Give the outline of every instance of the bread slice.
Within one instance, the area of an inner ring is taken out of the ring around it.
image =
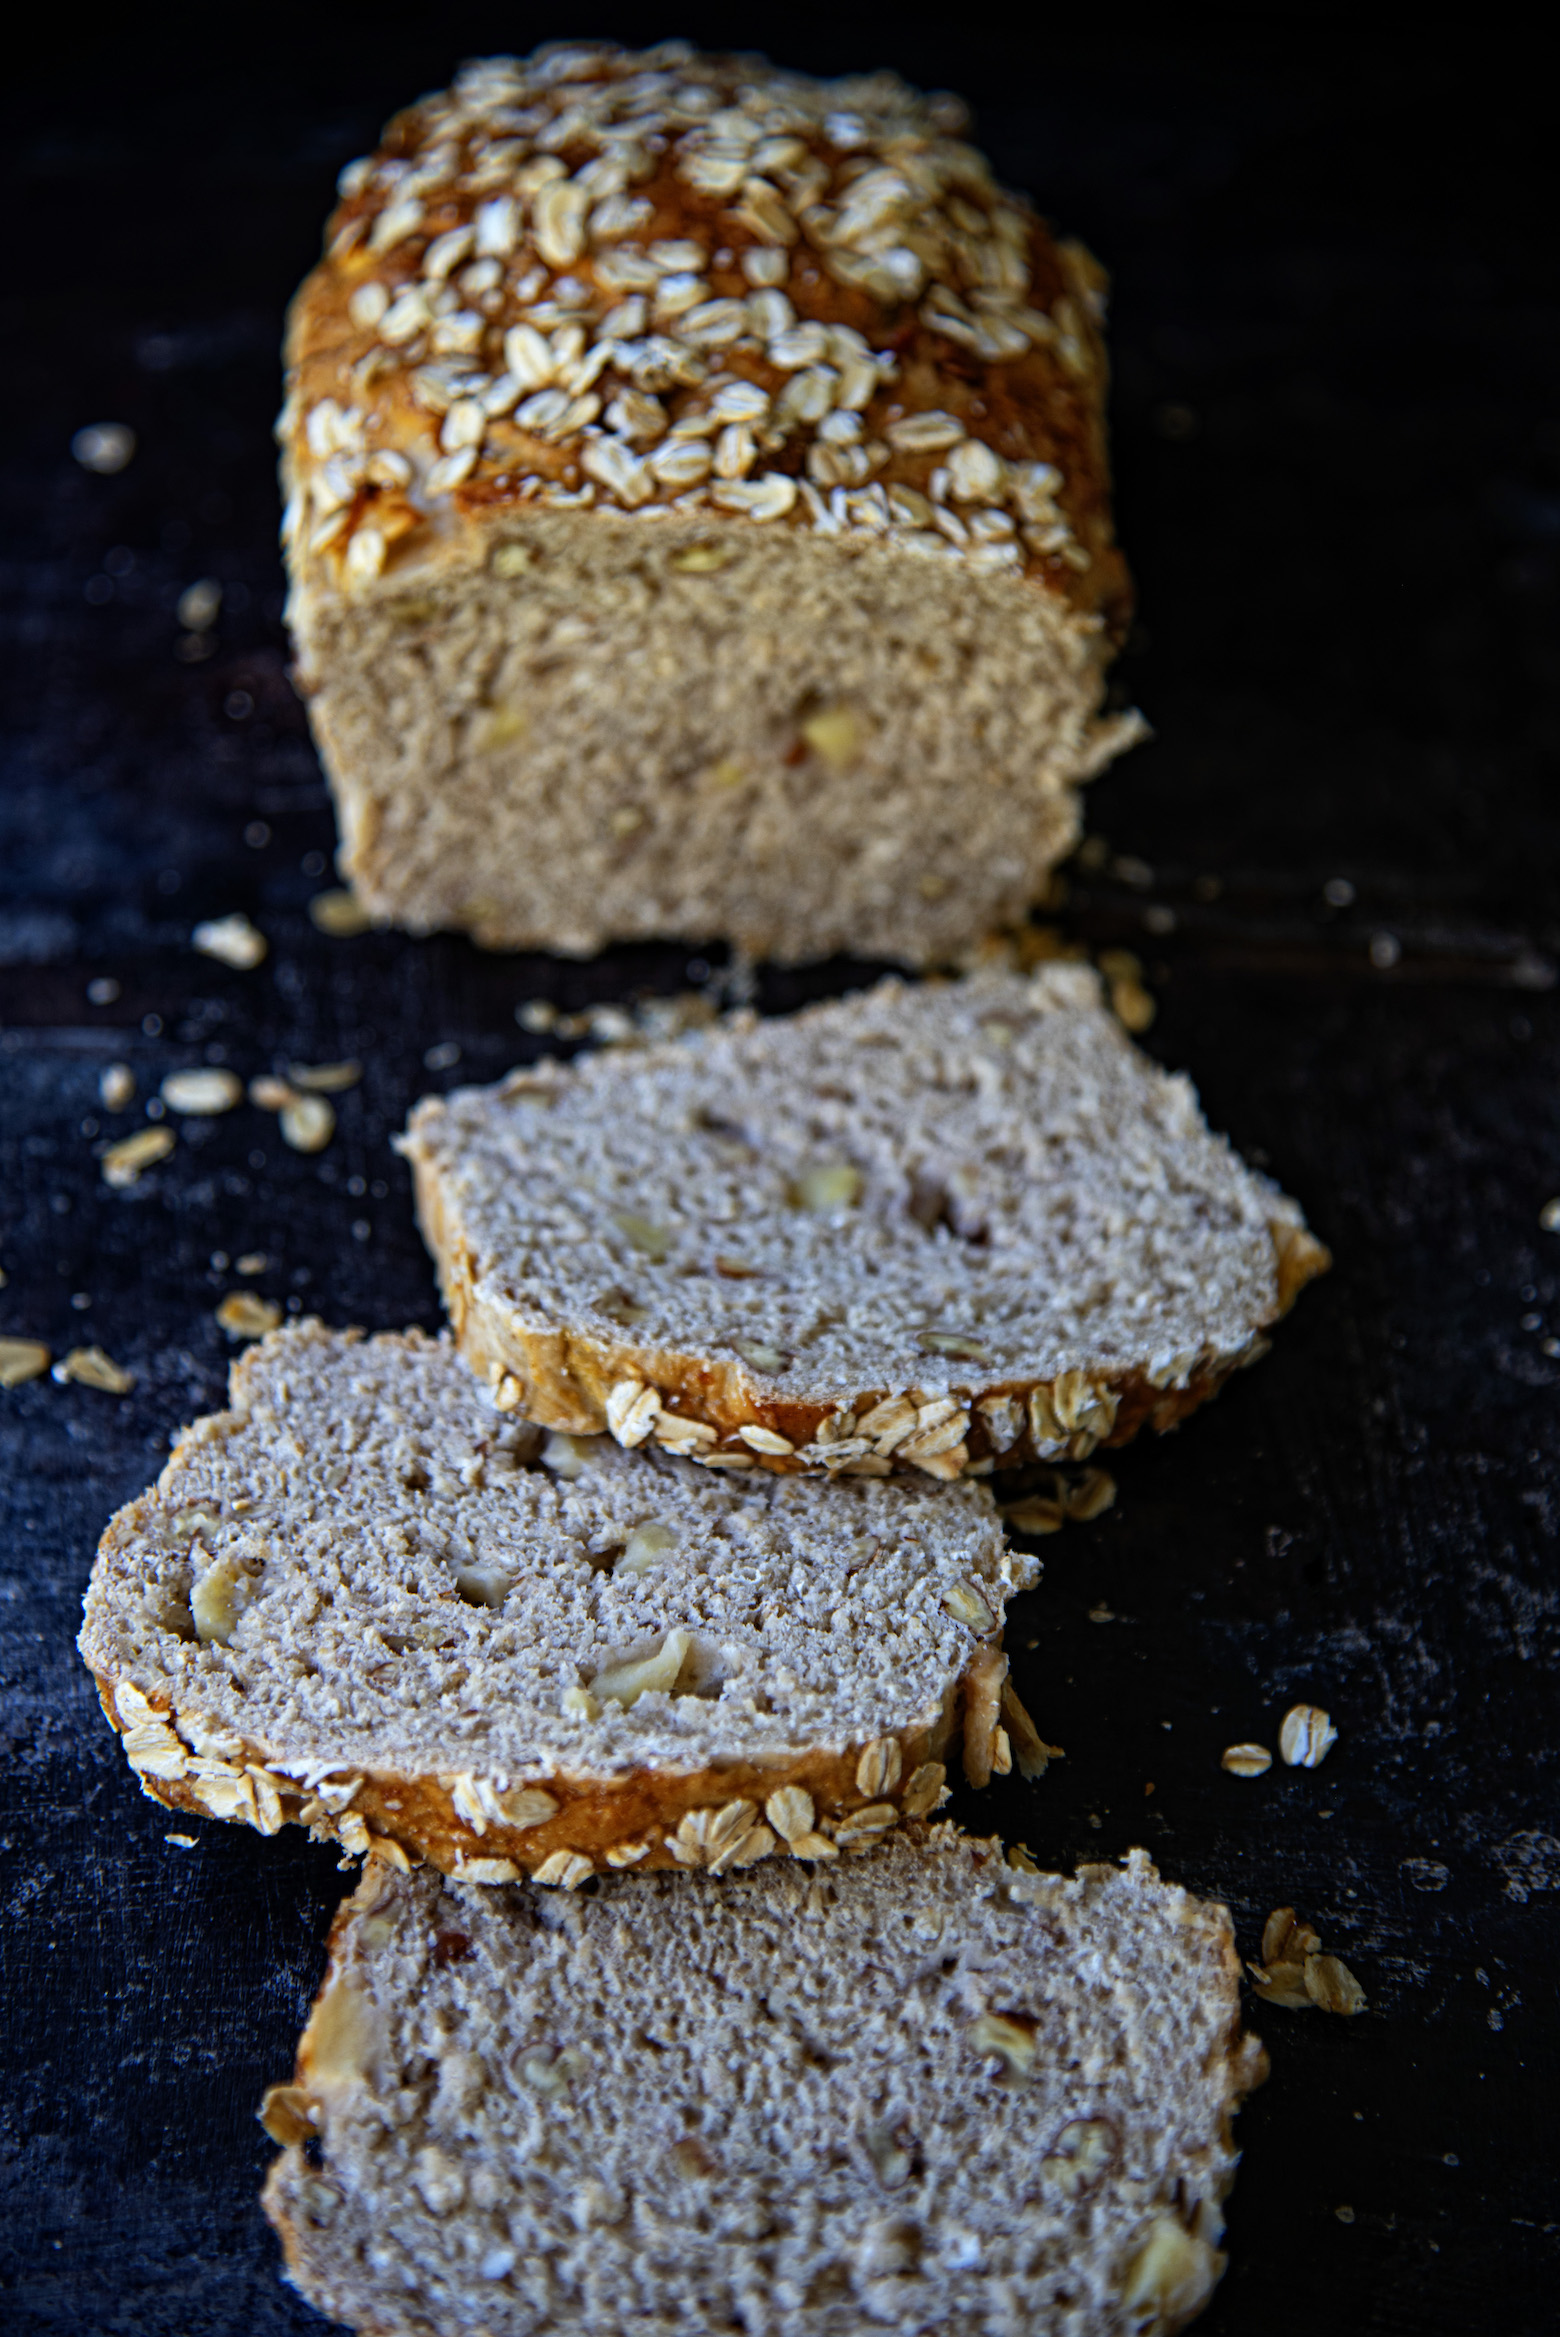
[[[752,953],[799,961],[846,949],[921,965],[1020,915],[1077,836],[1076,788],[1143,729],[1137,715],[1100,716],[1105,668],[1128,615],[1128,582],[1112,538],[1104,432],[1103,271],[1080,246],[1058,242],[961,137],[957,100],[923,100],[888,73],[826,83],[673,44],[640,54],[590,44],[480,62],[391,122],[378,152],[348,167],[322,259],[293,304],[282,438],[296,669],[341,814],[343,866],[370,912],[418,931],[461,926],[489,945],[590,953],[612,939],[727,937]]]
[[[430,1874],[402,1881],[372,1863],[334,1930],[329,1973],[302,2040],[294,2083],[271,2090],[261,2116],[285,2149],[264,2190],[293,2282],[319,2310],[375,2337],[541,2337],[542,2332],[703,2337],[853,2337],[874,2329],[968,2337],[1013,2330],[1100,2337],[1178,2330],[1204,2306],[1222,2270],[1220,2205],[1236,2167],[1228,2121],[1266,2066],[1260,2045],[1240,2033],[1237,1961],[1226,1911],[1160,1882],[1144,1853],[1064,1879],[1004,1865],[1000,1844],[912,1826],[877,1854],[810,1879],[793,1868],[759,1867],[722,1890],[698,1875],[615,1879],[572,1901],[521,1886],[482,1893]]]
[[[987,1492],[861,1483],[844,1486],[698,1470],[660,1450],[633,1457],[607,1439],[548,1438],[501,1416],[449,1344],[415,1333],[369,1339],[307,1323],[275,1333],[234,1367],[230,1409],[187,1430],[157,1484],[109,1524],[91,1580],[80,1647],[145,1789],[162,1802],[274,1830],[294,1818],[346,1845],[493,1882],[527,1871],[574,1888],[600,1866],[702,1864],[721,1871],[771,1854],[830,1859],[937,1805],[952,1741],[962,1728],[971,1778],[1045,1753],[1006,1682],[1000,1630],[1008,1594],[1036,1579],[1036,1562],[1009,1551]]]
[[[1084,966],[1050,965],[1029,978],[1000,972],[915,988],[895,982],[779,1021],[740,1016],[681,1041],[534,1066],[498,1085],[419,1104],[403,1141],[457,1337],[502,1404],[552,1426],[672,1449],[708,1463],[856,1475],[910,1470],[946,1480],[1023,1460],[1070,1458],[1176,1422],[1265,1347],[1262,1334],[1328,1260],[1291,1203],[1205,1128],[1189,1080],[1166,1073],[1131,1045]]]

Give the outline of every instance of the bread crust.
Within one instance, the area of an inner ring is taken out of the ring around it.
[[[1144,731],[1137,714],[1101,715],[1106,668],[1130,620],[1130,583],[1112,531],[1105,424],[1104,271],[1080,245],[1059,240],[959,136],[956,100],[923,101],[888,74],[823,85],[741,58],[594,49],[482,64],[395,118],[375,153],[347,170],[322,257],[291,305],[281,443],[296,671],[342,816],[343,866],[370,915],[420,931],[463,926],[487,946],[589,953],[615,939],[720,937],[789,963],[849,950],[919,964],[947,962],[989,925],[1020,916],[1078,835],[1077,788]],[[786,816],[810,795],[830,806],[839,861],[827,900],[807,887],[807,852]],[[682,682],[717,663],[773,675],[740,713]],[[797,672],[766,655],[772,616],[737,565],[768,564]],[[615,720],[616,679],[638,658],[637,728]],[[466,625],[452,680],[423,643],[430,614],[442,642]],[[601,652],[574,698],[565,685],[592,651],[552,645],[572,625]],[[967,817],[892,816],[919,788]],[[625,564],[644,572],[653,614],[616,588]],[[991,692],[1023,713],[994,739],[984,708]],[[820,714],[854,743],[818,750],[806,734]],[[508,823],[500,851],[482,857],[493,802]],[[546,585],[560,577],[569,615],[556,619]]]
[[[80,1645],[108,1720],[145,1792],[168,1808],[250,1825],[266,1835],[297,1822],[355,1856],[373,1855],[403,1867],[426,1860],[456,1879],[496,1883],[527,1875],[575,1889],[592,1873],[630,1866],[727,1868],[786,1852],[824,1859],[867,1845],[907,1817],[923,1816],[946,1800],[946,1771],[962,1744],[968,1782],[983,1785],[1015,1759],[998,1700],[1008,1671],[1000,1620],[971,1640],[962,1670],[948,1676],[941,1695],[894,1730],[841,1744],[814,1744],[761,1759],[653,1761],[613,1768],[535,1760],[519,1774],[490,1780],[477,1769],[439,1771],[302,1756],[282,1743],[211,1719],[196,1689],[137,1669],[133,1647],[102,1620],[125,1576],[124,1559],[155,1543],[168,1492],[162,1479],[115,1514],[101,1537]],[[180,1439],[180,1452],[219,1443],[248,1424],[262,1348],[254,1347],[233,1364],[230,1410],[202,1418]],[[1026,1774],[1037,1735],[1019,1708],[1017,1757]],[[994,1623],[983,1601],[970,1629]]]
[[[350,1856],[370,1856],[405,1869],[425,1860],[455,1879],[495,1885],[526,1875],[573,1890],[596,1871],[700,1866],[718,1872],[769,1854],[825,1858],[868,1847],[905,1816],[923,1816],[947,1798],[946,1767],[962,1729],[965,1697],[998,1663],[1006,1671],[999,1634],[982,1643],[941,1709],[924,1723],[874,1740],[769,1763],[734,1762],[689,1769],[639,1768],[608,1776],[562,1771],[517,1789],[508,1799],[541,1795],[555,1803],[555,1815],[525,1824],[510,1823],[497,1796],[469,1774],[410,1774],[391,1768],[337,1764],[324,1791],[287,1773],[273,1747],[248,1737],[221,1758],[198,1754],[179,1733],[180,1708],[164,1690],[145,1697],[121,1676],[90,1666],[108,1724],[122,1737],[144,1793],[172,1810],[248,1824],[269,1835],[288,1822],[307,1824],[314,1839],[339,1841]],[[809,1798],[814,1815],[791,1844],[764,1815],[767,1803],[787,1787]],[[749,1818],[708,1840],[708,1824],[740,1803],[750,1804]],[[719,1859],[755,1828],[770,1836],[746,1858]],[[990,1778],[993,1724],[966,1767],[979,1763]],[[146,1711],[162,1726],[158,1740],[148,1746]],[[342,1771],[355,1782],[344,1800]]]
[[[435,1100],[414,1109],[401,1149],[411,1163],[419,1224],[435,1261],[445,1304],[459,1347],[499,1404],[549,1428],[576,1434],[616,1433],[624,1388],[655,1391],[661,1405],[652,1434],[674,1445],[677,1421],[694,1421],[715,1432],[716,1449],[781,1472],[826,1474],[829,1427],[844,1413],[860,1416],[888,1394],[884,1389],[842,1390],[824,1400],[773,1398],[739,1361],[597,1338],[572,1327],[536,1328],[490,1302],[480,1289],[482,1262],[418,1129],[439,1107]],[[1125,1445],[1145,1426],[1166,1433],[1218,1392],[1231,1373],[1260,1359],[1269,1345],[1263,1333],[1287,1313],[1306,1284],[1331,1266],[1330,1252],[1293,1216],[1269,1221],[1275,1259],[1275,1302],[1239,1354],[1199,1356],[1168,1386],[1139,1371],[1070,1372],[1050,1381],[974,1379],[954,1392],[969,1417],[962,1442],[934,1456],[930,1473],[948,1480],[1063,1458],[1080,1461],[1099,1448]],[[1016,1440],[998,1449],[984,1405],[1017,1404],[1025,1425]],[[745,1428],[782,1441],[790,1451],[766,1450],[743,1439]],[[888,1468],[905,1473],[927,1465],[889,1453]]]
[[[1112,530],[1104,413],[1107,367],[1101,327],[1109,278],[1081,243],[1057,239],[1022,197],[997,188],[982,157],[954,137],[956,101],[926,102],[890,75],[824,86],[740,58],[687,56],[675,71],[732,102],[754,86],[799,109],[785,189],[710,191],[685,152],[689,121],[669,110],[659,157],[640,149],[632,165],[633,226],[604,240],[587,230],[573,258],[555,262],[535,196],[524,197],[504,265],[511,284],[536,270],[574,287],[573,308],[609,315],[623,304],[621,287],[603,280],[627,254],[688,242],[710,256],[700,281],[708,299],[746,302],[756,287],[744,264],[754,250],[787,253],[786,294],[798,327],[845,328],[893,367],[856,411],[867,440],[884,448],[870,479],[924,494],[949,448],[908,446],[904,424],[920,414],[950,414],[1004,462],[1053,465],[1057,518],[1029,529],[1015,573],[1102,626],[1102,656],[1130,622],[1130,582]],[[494,103],[442,93],[405,109],[388,124],[376,153],[344,175],[345,191],[326,228],[324,256],[296,293],[287,324],[288,397],[277,429],[293,513],[288,542],[296,592],[345,590],[500,538],[515,511],[593,483],[602,509],[612,491],[580,466],[606,400],[592,385],[597,410],[570,429],[525,424],[510,410],[489,416],[474,463],[446,489],[425,480],[445,438],[425,372],[440,361],[439,319],[394,342],[381,333],[384,316],[413,287],[449,286],[462,261],[441,262],[510,182],[482,158],[505,133]],[[906,232],[906,253],[926,247],[912,290],[900,298],[843,234],[843,200],[867,164],[909,174],[903,203],[924,213]],[[674,421],[700,400],[701,373],[752,382],[777,397],[795,369],[767,354],[774,339],[749,332],[704,350],[692,339],[687,377],[656,390]],[[510,306],[461,310],[464,371],[502,377]],[[574,98],[608,99],[643,60],[602,45],[569,81]],[[822,417],[799,421],[769,459],[768,473],[803,481]],[[840,147],[826,125],[836,91],[855,103],[866,134]],[[588,167],[594,141],[587,131],[550,148],[563,173]],[[381,179],[386,168],[433,179],[411,206]],[[378,567],[348,555],[363,528],[385,539]],[[374,416],[367,438],[319,411],[327,400],[338,415]],[[799,495],[777,524],[813,526],[810,500]],[[621,506],[651,517],[673,498],[664,490]],[[633,379],[612,361],[594,378],[608,391]],[[373,282],[388,304],[372,322],[359,293]],[[972,309],[959,292],[983,273],[990,281]],[[661,318],[661,338],[684,343],[676,315]],[[774,196],[783,215],[769,231],[758,222]],[[394,234],[396,204],[416,224]]]

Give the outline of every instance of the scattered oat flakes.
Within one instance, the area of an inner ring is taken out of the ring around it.
[[[1546,1203],[1540,1213],[1539,1222],[1542,1229],[1548,1232],[1560,1232],[1560,1197],[1556,1197]]]
[[[284,1141],[293,1149],[306,1153],[319,1152],[330,1142],[336,1126],[334,1109],[322,1094],[294,1094],[280,1110],[280,1128]]]
[[[1226,1748],[1221,1757],[1221,1765],[1226,1771],[1241,1777],[1255,1777],[1266,1773],[1272,1766],[1272,1753],[1262,1745],[1250,1741],[1233,1744]]]
[[[99,1078],[99,1098],[104,1109],[115,1113],[125,1110],[134,1099],[136,1088],[135,1075],[128,1064],[116,1062],[105,1067]]]
[[[52,1367],[52,1377],[60,1384],[72,1381],[108,1393],[119,1395],[129,1392],[135,1386],[135,1375],[117,1364],[97,1345],[74,1349]]]
[[[216,1310],[216,1320],[229,1337],[236,1339],[258,1339],[278,1327],[283,1312],[276,1302],[249,1292],[232,1292],[226,1296]]]
[[[1141,983],[1131,979],[1119,979],[1109,983],[1110,1004],[1118,1019],[1128,1031],[1136,1034],[1148,1030],[1157,1015],[1157,1002]]]
[[[1097,1467],[1086,1469],[1076,1481],[1070,1483],[1058,1474],[1057,1481],[1059,1501],[1067,1517],[1076,1522],[1090,1522],[1113,1506],[1117,1493],[1116,1481],[1106,1470]]]
[[[363,1077],[362,1065],[354,1059],[312,1066],[296,1064],[289,1065],[289,1078],[295,1087],[312,1092],[329,1093],[343,1092],[357,1085]]]
[[[373,919],[350,890],[339,888],[322,892],[311,899],[308,906],[311,921],[320,932],[335,938],[353,937],[370,929]]]
[[[250,1080],[248,1092],[250,1101],[259,1108],[273,1112],[280,1112],[296,1099],[297,1092],[289,1082],[273,1075],[261,1074]]]
[[[192,1849],[198,1846],[197,1838],[181,1833],[168,1832],[164,1836],[164,1840],[171,1845],[184,1849]]]
[[[1312,1705],[1297,1704],[1287,1712],[1281,1724],[1279,1746],[1282,1758],[1288,1766],[1318,1767],[1339,1735],[1325,1710]]]
[[[40,1375],[49,1366],[50,1352],[45,1344],[24,1338],[0,1337],[0,1388],[10,1388],[24,1383]]]
[[[229,1069],[194,1067],[170,1073],[161,1083],[161,1096],[170,1110],[193,1116],[215,1116],[231,1110],[242,1100],[244,1091],[241,1081]]]
[[[269,1262],[267,1253],[255,1251],[240,1255],[234,1262],[234,1270],[241,1275],[248,1277],[258,1275],[266,1270]]]
[[[1065,1521],[1065,1513],[1060,1502],[1036,1494],[1003,1506],[1002,1515],[1009,1525],[1019,1532],[1031,1535],[1044,1535],[1060,1531]]]
[[[263,934],[240,912],[219,919],[204,921],[196,926],[191,937],[193,947],[199,952],[239,970],[250,970],[259,965],[267,955],[269,946]]]
[[[208,631],[215,623],[220,612],[223,597],[221,584],[215,579],[201,578],[186,588],[180,596],[176,611],[179,624],[193,633]]]
[[[1328,1953],[1307,1957],[1305,1968],[1305,1983],[1308,1994],[1319,2009],[1344,2017],[1352,2017],[1365,2008],[1366,2000],[1364,1989],[1342,1960]]]
[[[1265,2001],[1286,2009],[1318,2008],[1347,2018],[1365,2009],[1366,1995],[1356,1978],[1338,1958],[1322,1951],[1320,1939],[1313,1927],[1297,1918],[1294,1908],[1274,1909],[1263,1928],[1262,1962],[1249,1964],[1257,1994]]]
[[[108,422],[84,427],[76,432],[71,441],[71,453],[81,466],[99,475],[112,476],[124,469],[133,458],[137,443],[135,431],[127,424]]]
[[[105,1181],[114,1189],[124,1189],[134,1185],[145,1170],[168,1155],[175,1147],[176,1139],[173,1131],[165,1126],[151,1126],[139,1130],[109,1147],[102,1157],[102,1168]]]

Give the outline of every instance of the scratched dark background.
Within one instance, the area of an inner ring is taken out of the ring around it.
[[[1102,864],[1073,874],[1065,922],[1089,944],[1137,947],[1161,1005],[1149,1045],[1198,1079],[1211,1119],[1301,1198],[1338,1259],[1262,1365],[1178,1436],[1121,1456],[1117,1508],[1044,1544],[1045,1578],[1010,1632],[1022,1688],[1066,1763],[958,1808],[1061,1863],[1145,1843],[1169,1875],[1229,1900],[1249,1954],[1270,1907],[1295,1903],[1364,1982],[1370,2010],[1354,2022],[1253,2007],[1274,2075],[1243,2116],[1228,2279],[1204,2327],[1228,2333],[1550,2331],[1556,2324],[1560,1817],[1556,1697],[1560,1240],[1539,1219],[1560,1184],[1560,258],[1548,73],[1509,36],[1369,35],[1340,15],[1233,11],[1110,36],[803,9],[734,28],[787,62],[824,71],[883,62],[971,93],[997,165],[1113,267],[1119,514],[1141,587],[1141,624],[1121,677],[1159,734],[1093,790]],[[100,1345],[137,1375],[126,1397],[44,1379],[2,1394],[0,1941],[6,1984],[0,2115],[0,2327],[83,2337],[275,2337],[322,2326],[284,2287],[255,2199],[270,2149],[253,2117],[264,2084],[287,2073],[343,1878],[306,1840],[172,1818],[138,1795],[73,1653],[79,1599],[103,1521],[158,1468],[175,1424],[221,1401],[228,1349],[212,1315],[244,1250],[269,1254],[261,1291],[339,1323],[435,1322],[436,1296],[389,1139],[415,1095],[523,1058],[518,1001],[614,1002],[686,986],[699,941],[576,964],[481,955],[460,940],[324,939],[307,919],[334,841],[329,804],[287,674],[270,439],[282,303],[312,258],[335,172],[397,102],[444,79],[458,57],[583,29],[575,16],[455,5],[439,10],[160,9],[113,28],[37,10],[1,101],[11,232],[0,290],[0,643],[6,686],[0,814],[0,1334]],[[367,1067],[326,1153],[303,1158],[252,1108],[197,1127],[130,1193],[104,1187],[93,1146],[130,1128],[167,1070],[203,1060],[254,1071],[356,1054]],[[1238,1782],[1218,1758],[1304,1696],[1331,1710],[1341,1738],[1324,1767]],[[239,908],[269,937],[261,969],[235,973],[191,952],[193,922]],[[140,449],[115,478],[72,461],[72,432],[103,419],[132,424]],[[224,587],[208,657],[180,655],[177,596],[202,576]],[[760,985],[766,1006],[863,979],[842,965]],[[115,1119],[97,1101],[111,1059],[133,1066],[143,1100]],[[677,29],[729,40],[734,20],[685,13]],[[665,20],[618,15],[595,28],[653,38]]]

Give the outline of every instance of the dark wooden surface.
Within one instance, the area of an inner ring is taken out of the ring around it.
[[[1560,647],[1560,269],[1545,59],[1480,31],[1364,40],[1351,20],[1225,13],[1170,35],[1000,36],[981,22],[794,16],[739,31],[814,69],[879,62],[972,91],[998,165],[1114,267],[1120,517],[1141,585],[1141,627],[1122,675],[1159,735],[1094,790],[1091,819],[1115,858],[1074,882],[1067,917],[1081,938],[1140,948],[1162,1003],[1149,1044],[1196,1077],[1212,1119],[1301,1198],[1338,1258],[1261,1366],[1179,1435],[1121,1456],[1117,1508],[1044,1544],[1045,1577],[1010,1633],[1025,1694],[1068,1758],[1038,1786],[1007,1782],[958,1808],[1061,1863],[1145,1843],[1169,1875],[1229,1900],[1248,1954],[1271,1906],[1294,1902],[1363,1980],[1371,2009],[1353,2024],[1255,2007],[1275,2072],[1248,2111],[1215,2332],[1546,2332],[1560,2318],[1555,2169],[1560,1868],[1556,1699],[1560,1243],[1538,1220],[1560,1183]],[[108,35],[36,22],[4,103],[12,230],[1,288],[4,731],[0,808],[0,1333],[100,1344],[138,1374],[127,1398],[41,1381],[0,1397],[4,1490],[1,1730],[0,2323],[7,2331],[273,2337],[321,2326],[283,2286],[254,2199],[269,2153],[253,2107],[289,2063],[343,1878],[304,1839],[174,1820],[138,1795],[73,1654],[78,1603],[102,1522],[158,1468],[175,1425],[222,1400],[224,1256],[265,1249],[264,1291],[337,1322],[435,1322],[437,1301],[389,1138],[416,1094],[524,1057],[518,1000],[610,1001],[686,983],[687,947],[574,965],[480,955],[458,940],[321,939],[305,914],[334,838],[325,792],[286,673],[270,445],[281,303],[310,258],[336,166],[460,55],[575,29],[561,17],[458,6],[405,19],[369,10],[155,12]],[[93,1154],[102,1066],[128,1060],[147,1094],[174,1065],[220,1059],[243,1073],[356,1053],[368,1067],[329,1152],[298,1157],[248,1108],[211,1124],[129,1194],[105,1189]],[[1304,1696],[1328,1706],[1342,1734],[1324,1769],[1236,1782],[1217,1758]],[[267,963],[240,975],[191,953],[193,921],[241,907],[271,939]],[[226,593],[209,660],[177,659],[176,595],[209,574]],[[111,480],[72,463],[71,432],[102,418],[132,423],[140,452]],[[761,985],[767,1006],[863,978],[844,965]]]

